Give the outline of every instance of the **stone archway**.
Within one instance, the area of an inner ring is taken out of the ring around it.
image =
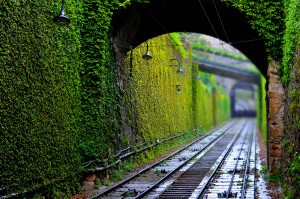
[[[178,0],[151,0],[149,4],[137,5],[133,5],[127,8],[114,13],[112,24],[112,40],[115,49],[118,55],[128,52],[130,46],[136,46],[151,38],[168,33],[175,32],[194,32],[209,35],[229,43],[247,56],[258,68],[265,77],[267,73],[268,64],[266,50],[262,39],[255,30],[251,28],[243,14],[237,10],[227,6],[226,4],[218,0],[212,1],[208,1],[190,0],[186,1]]]
[[[280,166],[279,162],[281,154],[281,150],[280,143],[283,130],[282,119],[284,105],[282,101],[284,93],[278,77],[275,61],[268,62],[267,55],[263,39],[258,34],[249,24],[244,14],[233,8],[229,7],[223,2],[219,0],[211,1],[190,0],[186,1],[178,0],[151,0],[149,4],[134,4],[125,9],[115,12],[112,21],[112,33],[111,38],[116,55],[119,62],[123,62],[127,52],[131,50],[131,46],[137,46],[148,39],[171,32],[192,32],[204,34],[212,36],[227,42],[245,54],[257,67],[267,79],[268,100],[268,149],[270,170],[273,172]]]

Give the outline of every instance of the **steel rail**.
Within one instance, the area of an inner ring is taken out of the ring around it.
[[[249,148],[248,146],[247,156],[246,165],[244,173],[243,182],[241,193],[241,199],[244,199],[245,198],[246,188],[247,188],[246,185],[246,181],[248,176],[247,173],[248,175],[248,170],[250,162],[250,157],[251,153],[252,143],[255,138],[255,133],[253,132],[253,128],[252,131],[252,139],[250,141]]]
[[[258,132],[256,131],[258,130],[255,130],[254,137],[255,137],[254,142],[255,140],[254,155],[254,169],[255,167],[254,172],[254,176],[257,176],[257,168],[256,170],[257,166],[257,155],[256,157],[257,152],[257,148],[256,146],[257,140],[256,136]],[[253,190],[253,195],[255,198],[256,191],[255,187]],[[254,188],[256,185],[256,180],[255,178],[257,177],[254,177]]]
[[[135,174],[120,182],[108,189],[103,191],[95,196],[90,198],[91,199],[95,199],[100,198],[105,195],[115,190],[141,174],[147,171],[148,171],[156,166],[157,166],[166,160],[174,156],[183,151],[189,147],[200,141],[205,138],[206,138],[214,133],[223,127],[225,127],[227,124],[228,126],[224,132],[219,135],[216,139],[220,136],[222,136],[228,129],[232,127],[235,123],[234,121],[230,121],[230,122],[224,124],[214,129],[207,134],[201,137],[190,143],[184,147],[174,152],[165,158],[160,161],[153,164],[143,169]],[[198,154],[201,153],[200,151]],[[184,162],[183,165],[185,164]]]
[[[135,199],[139,199],[145,196],[151,191],[168,178],[173,174],[179,170],[183,167],[185,166],[193,159],[208,148],[210,146],[225,134],[225,133],[229,131],[229,129],[234,125],[232,125],[224,131],[225,132],[221,134],[213,140],[198,152],[196,154],[189,158],[181,165],[172,171],[167,174],[167,175],[160,179],[160,180],[150,187],[148,189],[137,196],[136,195]],[[192,165],[191,163],[191,168],[195,163],[196,165],[196,160]],[[187,170],[186,171],[182,173],[179,177],[184,174]]]
[[[228,199],[230,195],[232,187],[234,180],[234,179],[236,172],[237,167],[240,160],[240,157],[242,153],[242,150],[240,150],[237,158],[236,159],[235,167],[234,167],[231,177],[230,183],[228,189],[226,193],[226,199]],[[245,142],[246,141],[248,137],[246,135],[242,143],[241,149],[243,149]],[[250,125],[249,123],[248,125]]]
[[[207,188],[215,175],[220,168],[223,164],[226,158],[227,158],[231,151],[234,145],[245,129],[246,124],[244,124],[244,125],[240,131],[240,132],[235,138],[232,142],[231,145],[226,152],[219,163],[218,164],[210,175],[208,179],[204,185],[201,189],[197,197],[198,198],[203,198],[203,196],[205,192],[207,189]]]

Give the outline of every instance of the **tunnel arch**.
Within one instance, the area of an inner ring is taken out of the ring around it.
[[[283,133],[283,118],[284,102],[281,101],[284,97],[284,88],[279,79],[278,66],[278,62],[273,59],[268,60],[267,52],[264,39],[251,26],[247,19],[246,14],[234,8],[229,6],[222,0],[214,0],[210,1],[198,0],[149,0],[149,4],[141,4],[133,3],[125,9],[114,11],[111,23],[111,40],[118,64],[119,80],[120,87],[126,78],[122,75],[123,65],[127,52],[133,47],[137,46],[151,38],[173,32],[188,32],[208,35],[219,39],[228,43],[248,57],[253,64],[259,69],[261,73],[266,79],[266,102],[266,120],[268,164],[272,173],[280,167],[280,158],[281,152],[280,143]],[[202,8],[199,2],[201,2],[204,8]],[[226,35],[223,29],[223,25],[226,31]],[[222,25],[219,17],[219,15],[222,20]],[[273,148],[269,146],[277,146]]]
[[[230,44],[244,54],[254,63],[264,76],[267,76],[267,72],[268,64],[267,55],[263,39],[258,34],[255,30],[252,29],[244,14],[233,8],[218,0],[210,1],[190,0],[186,1],[178,0],[151,0],[149,4],[134,4],[125,9],[120,10],[115,12],[112,19],[112,32],[111,36],[113,45],[119,61],[123,60],[126,54],[130,50],[130,46],[137,46],[143,42],[154,37],[168,33],[175,32],[192,32],[209,35],[224,41]]]

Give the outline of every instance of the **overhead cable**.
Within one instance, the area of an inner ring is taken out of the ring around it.
[[[198,0],[204,13],[205,13],[205,15],[213,31],[217,38],[219,38],[219,37],[215,29],[214,28],[213,24],[212,23],[210,20],[210,19],[201,1],[202,0]]]
[[[215,0],[213,0],[213,3],[215,8],[220,22],[225,35],[227,42],[228,43],[230,43],[227,33],[224,26],[221,18],[219,12],[215,3]]]

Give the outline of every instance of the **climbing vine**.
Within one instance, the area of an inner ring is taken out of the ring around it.
[[[80,126],[79,121],[81,111],[79,107],[80,103],[79,78],[78,72],[80,68],[80,35],[77,27],[80,23],[80,12],[81,2],[76,0],[69,4],[67,12],[73,23],[67,28],[59,28],[52,21],[53,17],[59,13],[59,3],[51,3],[47,1],[21,1],[5,1],[0,4],[0,112],[0,131],[1,136],[0,143],[0,197],[5,194],[29,192],[47,186],[51,198],[51,190],[55,183],[67,181],[73,183],[78,181],[76,174],[80,169],[80,157],[77,152],[76,148]],[[69,186],[65,186],[65,194],[72,192]]]
[[[299,198],[300,194],[299,190],[300,181],[299,177],[300,173],[300,157],[299,159],[300,141],[299,133],[300,127],[299,117],[300,113],[300,97],[299,93],[300,83],[299,79],[300,69],[300,39],[300,22],[299,24],[300,16],[299,10],[300,6],[300,2],[295,0],[285,0],[285,16],[286,28],[284,38],[284,52],[283,63],[281,69],[283,82],[287,88],[286,97],[285,126],[282,144],[283,151],[282,156],[282,176],[283,192],[286,198]]]
[[[282,56],[282,40],[284,33],[285,24],[284,23],[284,5],[282,1],[246,0],[221,0],[225,2],[230,6],[233,6],[245,14],[249,21],[249,23],[259,34],[265,41],[266,48],[268,55],[269,59],[281,60]]]
[[[192,64],[192,46],[189,44],[183,44],[181,40],[177,40],[177,44],[182,47],[178,49],[177,45],[173,46],[174,38],[180,38],[178,33],[171,33],[173,34],[163,35],[149,40],[149,50],[154,59],[148,60],[141,59],[147,47],[143,44],[132,50],[132,55],[129,52],[126,61],[126,76],[131,78],[126,86],[127,104],[131,104],[136,111],[137,117],[132,117],[128,123],[138,127],[138,130],[134,131],[129,142],[131,144],[150,143],[156,140],[162,140],[184,132],[199,128],[206,130],[227,120],[229,116],[229,101],[226,92],[218,87],[215,80],[211,75],[207,74],[206,84],[204,84],[203,73],[200,73],[196,64]],[[183,73],[177,73],[179,67],[179,63],[183,70]],[[215,88],[216,92],[212,92],[213,88]],[[132,63],[129,57],[132,56]],[[180,62],[178,62],[171,59],[176,59]],[[213,108],[218,106],[218,109]]]
[[[228,99],[222,90],[217,90],[215,94],[212,88],[199,80],[204,76],[194,71],[197,66],[192,66],[189,56],[182,56],[184,52],[191,56],[191,51],[185,52],[182,48],[168,49],[157,48],[153,53],[159,53],[161,57],[148,63],[141,59],[133,59],[132,78],[127,93],[121,92],[118,84],[118,65],[115,60],[110,40],[112,14],[117,10],[135,3],[146,3],[152,1],[140,0],[80,0],[66,1],[66,13],[72,20],[68,28],[56,27],[52,20],[60,11],[60,1],[1,1],[0,8],[0,127],[1,132],[0,147],[0,195],[36,191],[43,188],[49,198],[68,197],[74,190],[74,184],[79,181],[84,163],[92,161],[98,162],[130,143],[130,138],[136,142],[146,142],[150,139],[161,139],[200,126],[207,128],[212,125],[210,120],[225,121],[228,116]],[[298,78],[289,76],[292,69],[299,73],[293,65],[294,55],[299,43],[299,4],[297,0],[274,1],[258,1],[222,0],[246,14],[251,25],[265,41],[269,57],[280,61],[283,55],[282,65],[280,70],[284,83]],[[123,137],[121,118],[124,111],[122,103],[130,100],[131,105],[138,110],[132,118],[127,118],[129,124],[137,125],[138,131],[134,131],[131,138]],[[169,59],[174,57],[180,60],[186,72],[183,76],[177,76],[175,67],[170,67]],[[161,43],[168,43],[170,38],[166,36],[160,39],[157,38],[150,42],[151,46]],[[134,57],[139,57],[145,49],[145,45],[133,50]],[[214,117],[211,110],[213,106],[212,102],[217,103],[220,108]],[[182,92],[176,93],[176,83],[181,86]],[[290,91],[291,96],[296,96],[297,87]],[[175,34],[173,40],[180,41]],[[284,44],[284,53],[280,50]],[[209,82],[215,82],[209,76]],[[294,171],[291,167],[288,174]],[[202,111],[206,113],[203,117]]]
[[[286,0],[284,1],[285,5],[285,22],[286,26],[285,33],[283,39],[284,44],[283,49],[283,55],[282,64],[280,68],[280,70],[282,78],[282,82],[286,85],[289,83],[291,76],[292,67],[294,62],[294,59],[297,48],[299,48],[300,44],[300,23],[299,18],[300,20],[300,15],[299,11],[300,5],[299,1],[293,0]]]

